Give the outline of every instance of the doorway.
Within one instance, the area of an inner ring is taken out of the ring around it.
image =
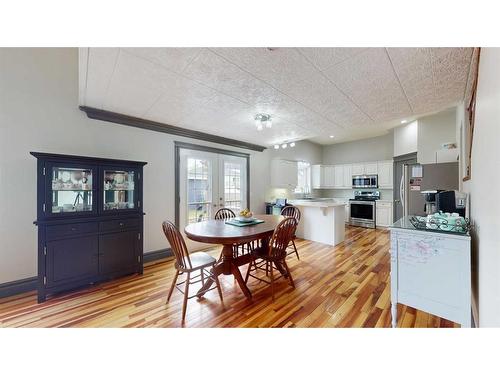
[[[216,212],[222,208],[229,208],[236,213],[249,206],[249,175],[248,171],[249,155],[229,152],[228,151],[193,145],[176,145],[176,203],[176,224],[183,235],[185,226],[194,223],[213,219]],[[191,250],[207,246],[186,239],[186,243]]]

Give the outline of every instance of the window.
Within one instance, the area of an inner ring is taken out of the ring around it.
[[[311,182],[310,184],[311,178],[311,170],[310,163],[304,162],[298,162],[298,176],[297,181],[298,181],[296,189],[294,191],[295,193],[310,194],[311,190],[310,188]]]

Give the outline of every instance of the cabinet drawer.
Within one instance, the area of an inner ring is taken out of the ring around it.
[[[71,224],[53,225],[47,226],[46,231],[46,237],[49,241],[56,238],[68,236],[73,235],[79,235],[88,233],[97,232],[98,228],[98,224],[93,222],[89,223],[77,223]]]
[[[99,225],[99,230],[102,231],[113,231],[118,230],[138,227],[140,222],[140,220],[136,218],[132,218],[134,219],[113,220],[100,222]]]
[[[392,204],[388,202],[376,202],[376,206],[378,207],[385,208],[391,208],[392,206]]]

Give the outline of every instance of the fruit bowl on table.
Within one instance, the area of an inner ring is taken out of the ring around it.
[[[239,215],[241,216],[236,216],[236,220],[240,222],[251,222],[255,220],[256,219],[252,216],[243,216]]]

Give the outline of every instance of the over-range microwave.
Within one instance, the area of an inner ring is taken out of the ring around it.
[[[355,175],[353,176],[352,177],[352,187],[353,189],[366,188],[378,188],[378,175]]]

